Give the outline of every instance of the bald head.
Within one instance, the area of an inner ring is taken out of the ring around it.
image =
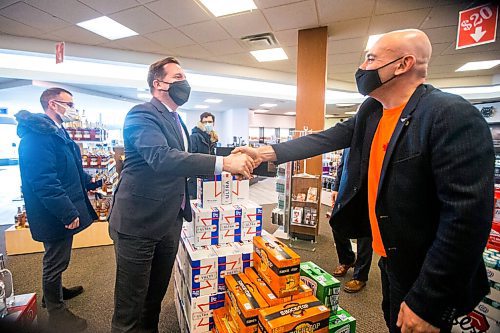
[[[398,57],[406,55],[411,55],[415,57],[415,64],[411,70],[413,72],[419,77],[424,78],[427,76],[427,69],[432,51],[432,47],[429,39],[425,33],[417,29],[406,29],[389,32],[383,35],[374,45],[372,49],[376,49],[379,52],[386,52],[391,54],[395,57]]]

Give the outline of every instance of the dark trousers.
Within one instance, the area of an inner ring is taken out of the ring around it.
[[[338,257],[340,264],[348,265],[356,262],[354,269],[353,278],[354,279],[367,282],[369,274],[372,258],[372,241],[371,237],[357,238],[357,260],[356,255],[353,251],[350,239],[339,236],[336,232],[332,229]]]
[[[382,303],[382,308],[387,327],[389,328],[390,333],[399,333],[401,330],[396,325],[401,304],[403,302],[406,295],[409,291],[407,288],[403,288],[401,283],[391,270],[387,258],[381,257],[378,263],[378,265],[381,271],[382,293],[383,298]],[[451,324],[439,328],[441,333],[447,333],[451,331]]]
[[[42,287],[45,301],[49,314],[53,314],[66,308],[63,300],[62,285],[62,274],[68,267],[70,260],[73,236],[59,240],[43,243],[45,250],[43,258]]]
[[[178,217],[171,229],[161,240],[156,240],[122,234],[110,228],[110,235],[114,242],[117,268],[116,273],[114,314],[112,320],[112,332],[158,332],[158,324],[162,301],[166,293],[178,248],[182,223],[182,218]]]

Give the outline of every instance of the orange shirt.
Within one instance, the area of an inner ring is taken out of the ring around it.
[[[386,255],[385,249],[382,241],[376,213],[375,209],[379,184],[383,162],[388,145],[397,123],[406,104],[406,103],[391,109],[384,109],[382,117],[379,123],[371,145],[368,173],[368,199],[369,215],[373,241],[372,246],[374,251],[381,256],[385,257]]]

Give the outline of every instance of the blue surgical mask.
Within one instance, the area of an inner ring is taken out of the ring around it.
[[[208,124],[204,124],[205,130],[208,133],[214,130],[212,129],[214,128],[212,123],[206,123]]]

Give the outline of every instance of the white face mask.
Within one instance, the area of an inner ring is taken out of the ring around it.
[[[57,103],[60,107],[61,106],[65,109],[65,113],[63,114],[60,113],[56,111],[57,113],[60,117],[63,122],[70,122],[78,120],[79,118],[78,110],[75,108],[56,101],[53,102]]]

